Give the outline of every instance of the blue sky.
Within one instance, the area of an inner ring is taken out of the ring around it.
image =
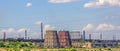
[[[70,31],[74,30],[78,30],[83,31],[81,30],[86,30],[88,34],[94,34],[94,32],[98,32],[97,33],[95,37],[98,38],[98,36],[97,35],[101,33],[102,32],[105,36],[104,40],[105,39],[113,39],[111,38],[105,38],[108,36],[112,37],[116,33],[118,38],[119,36],[120,38],[120,21],[119,23],[120,15],[120,0],[111,0],[113,1],[107,0],[1,0],[0,3],[0,35],[2,35],[2,32],[6,31],[7,33],[8,31],[8,37],[15,37],[19,35],[19,36],[23,37],[23,31],[21,30],[27,29],[29,32],[29,36],[33,36],[33,38],[39,38],[40,28],[39,23],[42,22],[43,22],[45,29],[49,29],[66,30],[70,30]],[[15,36],[10,36],[13,35]],[[16,34],[18,35],[15,35]]]

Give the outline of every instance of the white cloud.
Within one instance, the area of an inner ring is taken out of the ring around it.
[[[89,30],[100,31],[105,31],[116,30],[120,30],[120,26],[116,26],[111,24],[107,24],[103,23],[105,24],[100,24],[97,26],[95,26],[91,24],[87,24],[82,30],[91,31]]]
[[[14,32],[16,31],[12,28],[9,28],[8,31],[9,33]]]
[[[77,0],[50,0],[47,2],[54,3],[66,3],[70,2],[79,1]]]
[[[47,30],[55,30],[55,27],[54,27],[50,25],[45,25],[44,29]]]
[[[24,28],[19,29],[18,31],[16,32],[21,33],[25,32],[26,29]]]
[[[95,29],[98,30],[116,30],[120,29],[120,26],[116,26],[109,24],[99,24],[97,28]]]
[[[111,20],[112,18],[112,20],[117,19],[119,19],[119,16],[105,16],[106,21],[107,20]]]
[[[34,24],[39,25],[43,22],[42,21],[38,21]]]
[[[95,27],[91,24],[87,24],[83,29],[83,30],[87,30],[88,31],[93,29]]]
[[[26,7],[31,7],[32,5],[32,3],[28,2],[27,4],[26,2]]]
[[[98,7],[107,5],[114,6],[120,6],[120,0],[95,0],[87,3],[85,3],[84,7]]]
[[[6,29],[1,30],[0,32],[3,32],[12,33],[16,31],[12,28],[7,28],[9,29],[4,30]]]

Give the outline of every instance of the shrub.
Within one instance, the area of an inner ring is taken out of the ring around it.
[[[69,51],[78,51],[74,48],[70,48],[72,49]]]
[[[48,51],[45,49],[41,49],[41,51]]]
[[[24,46],[23,51],[30,51],[32,49],[25,47]]]
[[[112,49],[110,48],[108,48],[108,51],[112,51]]]

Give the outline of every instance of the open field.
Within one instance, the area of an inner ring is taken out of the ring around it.
[[[120,51],[120,48],[88,48],[90,49],[86,48],[73,48],[65,49],[67,48],[55,49],[36,49],[32,48],[34,49],[25,49],[27,50],[23,49],[20,49],[20,51]],[[0,51],[17,51],[12,48],[10,48],[4,49],[6,48],[0,48]],[[19,51],[19,50],[18,49],[18,51]]]

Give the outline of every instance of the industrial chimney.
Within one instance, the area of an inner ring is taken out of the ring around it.
[[[3,39],[4,42],[6,39],[6,32],[2,33],[4,34]]]
[[[89,34],[89,39],[91,42],[91,34]]]
[[[102,40],[102,34],[100,34],[100,40]]]
[[[43,40],[43,23],[41,21],[41,40]]]
[[[83,31],[83,39],[85,42],[85,31]]]
[[[25,40],[27,40],[27,30],[25,30]]]

